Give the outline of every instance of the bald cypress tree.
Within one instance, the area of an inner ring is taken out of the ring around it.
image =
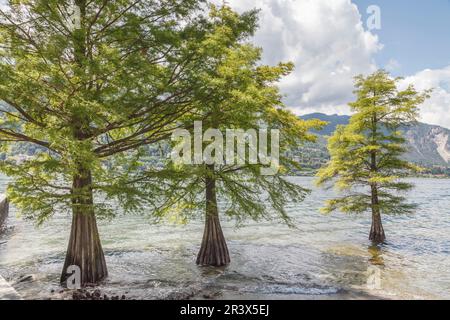
[[[199,215],[204,219],[204,231],[196,261],[199,266],[227,266],[231,260],[221,222],[224,217],[232,219],[240,224],[247,220],[269,220],[293,224],[285,209],[288,203],[302,201],[308,192],[306,188],[290,181],[286,176],[300,166],[286,156],[286,151],[297,147],[306,141],[314,141],[314,136],[307,131],[312,128],[318,128],[323,124],[319,121],[303,121],[285,108],[277,83],[283,77],[289,74],[294,66],[290,63],[283,63],[273,66],[260,64],[262,50],[251,45],[249,39],[257,27],[257,12],[253,11],[239,14],[225,6],[220,8],[212,7],[209,20],[210,35],[201,45],[211,58],[206,69],[199,75],[205,90],[196,96],[197,112],[188,114],[183,120],[185,128],[192,128],[195,121],[202,125],[182,133],[183,145],[189,147],[183,151],[184,163],[173,162],[173,170],[178,172],[170,198],[166,198],[160,214],[174,215],[183,222]],[[228,130],[240,130],[243,140],[237,141],[237,137],[229,134]],[[267,144],[262,148],[261,132],[267,139]],[[239,152],[239,145],[244,141],[245,152]],[[272,135],[270,130],[278,130],[279,135]]]
[[[107,269],[98,231],[96,217],[113,217],[117,212],[111,201],[122,205],[126,211],[142,208],[136,198],[140,186],[123,188],[131,171],[140,165],[132,154],[141,147],[166,139],[176,126],[176,121],[195,105],[191,103],[195,92],[200,88],[196,77],[206,58],[198,44],[204,37],[200,7],[203,1],[191,0],[94,1],[78,0],[19,0],[10,1],[7,9],[0,11],[0,132],[1,150],[9,155],[0,164],[0,170],[14,179],[7,190],[10,199],[26,217],[42,223],[56,212],[70,211],[72,215],[72,226],[61,281],[65,282],[67,266],[74,265],[80,267],[82,285],[99,282],[107,276]],[[26,159],[16,159],[10,151],[18,145],[36,149],[34,155]]]
[[[333,136],[329,138],[328,148],[331,156],[329,163],[318,172],[318,185],[334,185],[344,196],[328,201],[324,212],[328,213],[337,210],[345,212],[363,213],[370,210],[372,217],[372,224],[369,239],[376,243],[383,243],[386,238],[382,222],[382,214],[398,214],[411,212],[417,207],[401,194],[410,190],[414,186],[401,179],[420,168],[402,159],[402,155],[407,151],[406,141],[401,132],[400,128],[416,123],[418,115],[418,107],[428,96],[428,92],[418,93],[412,85],[403,90],[398,89],[399,78],[392,79],[387,72],[380,70],[366,77],[358,76],[355,81],[357,101],[349,104],[353,112],[349,125],[345,126],[339,126]]]

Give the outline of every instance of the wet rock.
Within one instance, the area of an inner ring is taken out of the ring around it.
[[[106,294],[102,293],[99,289],[95,289],[95,290],[91,292],[85,289],[81,289],[74,291],[72,294],[72,299],[75,300],[125,300],[127,299],[125,295],[119,296],[120,295],[115,295],[109,296]]]
[[[35,276],[33,275],[26,275],[24,276],[23,276],[16,281],[16,283],[18,283],[31,282],[35,280]]]
[[[223,294],[219,291],[214,291],[216,292],[209,292],[202,295],[203,298],[206,299],[215,299],[222,295]]]
[[[201,290],[197,288],[189,288],[183,292],[178,291],[172,292],[164,299],[166,300],[188,300],[195,296]]]
[[[77,291],[75,291],[74,293],[73,291],[72,298],[74,300],[83,300],[84,297],[82,293]]]

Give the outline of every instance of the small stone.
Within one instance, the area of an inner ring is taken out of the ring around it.
[[[21,277],[18,281],[19,283],[32,281],[34,280],[34,276],[32,275],[28,275]]]

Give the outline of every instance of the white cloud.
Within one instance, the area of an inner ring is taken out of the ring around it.
[[[407,78],[403,81],[403,85],[409,84],[413,84],[417,90],[422,90],[433,89],[430,99],[425,102],[421,108],[421,121],[426,123],[440,125],[447,128],[450,128],[450,66],[445,67],[447,68],[433,70],[427,69]]]
[[[400,68],[401,66],[401,64],[395,59],[390,59],[384,68],[388,71],[391,72],[396,70]]]
[[[382,47],[376,35],[364,30],[362,19],[357,7],[349,0],[245,0],[230,0],[229,4],[238,11],[260,8],[260,28],[255,36],[255,43],[264,49],[264,63],[275,64],[280,61],[293,61],[296,66],[295,72],[281,82],[282,91],[286,96],[285,103],[298,113],[304,113],[312,110],[330,113],[336,113],[348,112],[347,103],[353,100],[353,77],[362,73],[370,73],[376,69],[373,57]]]
[[[0,0],[0,9],[5,11],[6,10],[8,9],[7,0]]]
[[[313,112],[336,113],[341,114],[350,112],[347,103],[353,100],[353,76],[363,73],[367,74],[373,72],[377,67],[373,57],[382,47],[377,36],[364,29],[363,23],[366,19],[365,12],[362,17],[356,5],[349,0],[227,0],[231,7],[240,12],[260,7],[260,27],[254,38],[255,44],[264,49],[264,63],[275,64],[281,61],[293,61],[296,66],[294,73],[279,83],[286,97],[285,102],[295,113],[302,114]],[[433,96],[421,107],[421,121],[450,128],[450,66],[437,70],[425,70],[405,79],[404,83],[413,83],[418,90],[434,88]],[[384,67],[391,72],[400,67],[400,63],[393,58]],[[0,6],[7,1],[0,0]],[[223,0],[213,0],[220,4]]]
[[[255,44],[264,49],[264,63],[275,64],[281,61],[293,61],[296,66],[295,72],[280,83],[283,92],[286,96],[285,102],[295,113],[302,114],[313,112],[336,113],[340,114],[349,113],[348,102],[354,100],[353,91],[353,77],[359,74],[369,74],[378,68],[373,58],[383,47],[376,35],[364,29],[363,22],[368,18],[365,12],[360,13],[356,5],[349,0],[229,0],[228,3],[239,12],[256,8],[261,9],[260,18],[260,27],[254,38]],[[404,83],[414,83],[419,90],[434,88],[433,96],[421,107],[421,121],[444,126],[450,128],[450,66],[440,70],[425,70],[407,78]],[[383,67],[389,71],[398,70],[401,66],[399,61],[392,59]]]

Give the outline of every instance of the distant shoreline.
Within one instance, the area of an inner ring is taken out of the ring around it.
[[[424,178],[443,179],[450,179],[450,175],[442,175],[424,174],[418,175],[408,175],[407,178]],[[313,177],[316,175],[317,171],[316,169],[315,171],[311,171],[299,172],[295,174],[290,175],[292,176],[297,177]]]

